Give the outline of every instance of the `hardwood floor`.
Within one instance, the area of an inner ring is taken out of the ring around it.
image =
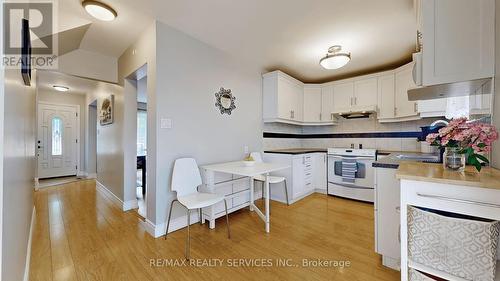
[[[167,240],[153,238],[146,233],[135,211],[123,212],[104,195],[95,190],[95,181],[88,180],[47,188],[36,192],[35,201],[37,214],[32,249],[30,280],[209,280],[360,280],[400,280],[399,272],[383,267],[380,258],[374,251],[373,205],[366,204],[318,194],[312,195],[290,206],[275,202],[271,202],[271,233],[265,234],[263,223],[257,215],[245,209],[230,215],[232,240],[227,239],[224,219],[217,220],[216,230],[209,230],[207,225],[194,224],[192,228],[191,253],[192,261],[218,263],[222,262],[222,266],[169,265],[153,266],[149,263],[154,259],[171,260],[183,263],[186,229],[169,234]],[[302,259],[336,261],[349,261],[351,266],[339,267],[302,267]],[[278,259],[291,259],[292,266],[276,266]],[[245,262],[254,262],[253,266],[244,266]]]

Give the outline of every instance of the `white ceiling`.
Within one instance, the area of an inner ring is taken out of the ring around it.
[[[57,72],[42,70],[37,70],[37,89],[44,91],[50,91],[54,92],[53,85],[59,85],[69,87],[69,91],[65,92],[61,92],[61,94],[77,94],[84,95],[89,92],[94,91],[98,88],[100,82],[99,81],[82,78]]]
[[[410,60],[415,44],[416,26],[412,0],[254,0],[250,1],[220,0],[102,0],[118,12],[118,18],[112,22],[101,22],[89,17],[80,4],[80,0],[59,1],[61,15],[59,19],[60,25],[65,24],[67,28],[93,22],[80,44],[80,48],[117,57],[126,49],[155,18],[204,42],[239,58],[265,71],[280,69],[306,82],[321,82],[362,73],[372,72],[402,64]],[[325,70],[317,64],[330,45],[339,44],[352,54],[352,61],[345,67],[338,70]]]

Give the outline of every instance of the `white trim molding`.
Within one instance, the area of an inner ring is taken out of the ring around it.
[[[87,179],[97,179],[97,173],[87,173]]]
[[[29,281],[30,263],[32,245],[32,239],[35,225],[36,215],[36,209],[34,205],[33,207],[31,221],[29,235],[27,249],[25,262],[25,269],[24,274],[23,281]]]
[[[147,219],[142,223],[148,233],[155,238],[158,238],[165,235],[165,232],[167,223],[165,222],[156,225],[149,220]],[[183,228],[187,227],[187,214],[177,218],[172,218],[169,227],[169,233],[176,231]],[[199,216],[199,212],[191,212],[191,225],[199,223],[200,219]]]
[[[136,199],[132,200],[131,200],[123,202],[123,211],[127,211],[131,210],[136,209],[139,207],[138,204],[138,200]]]
[[[120,207],[123,211],[127,211],[129,210],[138,208],[138,204],[137,199],[124,202],[113,193],[105,186],[97,180],[95,180],[96,184],[96,189],[111,200],[113,203]]]
[[[79,178],[86,178],[88,177],[88,173],[84,171],[77,171],[77,175],[75,175]]]

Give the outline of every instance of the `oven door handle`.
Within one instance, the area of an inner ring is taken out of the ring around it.
[[[339,156],[335,155],[330,157],[333,157],[331,158],[341,159],[349,157],[350,158],[356,160],[373,160],[374,162],[375,158],[371,157],[357,156],[352,157],[350,156]]]

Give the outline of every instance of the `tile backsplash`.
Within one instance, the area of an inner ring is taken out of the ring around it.
[[[438,118],[427,118],[413,121],[390,123],[379,123],[373,114],[370,118],[362,119],[339,119],[338,125],[332,126],[298,126],[279,123],[264,123],[264,132],[273,133],[302,134],[331,134],[354,133],[397,132],[419,132],[421,126],[427,126]],[[352,143],[357,149],[361,143],[363,148],[372,148],[381,150],[404,151],[420,151],[420,144],[416,138],[304,138],[300,139],[292,138],[264,138],[264,150],[268,150],[284,148],[292,148],[296,147],[313,148],[350,147]]]

